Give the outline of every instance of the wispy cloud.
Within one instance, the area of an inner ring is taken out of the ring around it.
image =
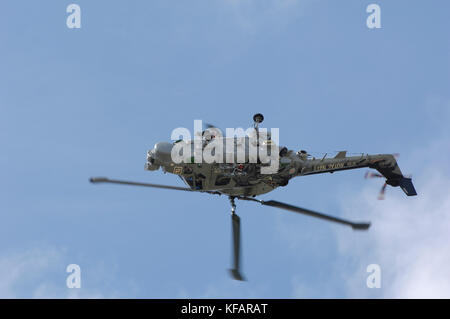
[[[283,27],[302,14],[304,8],[311,0],[270,0],[266,1],[254,0],[225,0],[224,2],[225,6],[229,9],[237,24],[241,27],[243,31],[251,34],[256,32],[263,27],[269,27],[274,28]]]
[[[337,196],[340,216],[355,220],[371,220],[372,226],[367,233],[350,233],[348,229],[339,227],[331,228],[334,232],[332,238],[324,237],[337,243],[336,260],[326,260],[330,264],[326,267],[333,275],[327,278],[326,285],[319,282],[307,283],[294,277],[292,281],[293,297],[299,298],[312,296],[323,297],[383,298],[450,298],[450,230],[450,136],[450,131],[445,123],[449,122],[448,102],[432,100],[428,104],[434,106],[435,113],[423,120],[436,122],[435,132],[429,142],[418,146],[407,154],[403,153],[399,161],[404,173],[413,173],[413,181],[419,195],[415,197],[407,197],[400,189],[388,187],[385,201],[376,200],[382,184],[381,180],[377,183],[368,181],[359,192],[348,193],[341,191]],[[299,234],[287,225],[281,225],[280,230],[284,232],[283,236],[291,248],[300,243],[308,242],[315,247],[317,243],[314,238],[307,238],[312,234]],[[369,264],[380,264],[382,285],[380,289],[366,287],[366,281],[368,274],[366,269]]]
[[[106,298],[119,297],[119,294],[113,289],[108,289],[102,290],[103,286],[98,288],[88,284],[88,288],[83,287],[83,278],[81,288],[75,288],[71,289],[66,287],[66,278],[70,274],[66,273],[67,259],[67,255],[64,249],[59,249],[48,247],[42,247],[38,248],[31,248],[18,251],[0,256],[0,298],[6,298],[10,299],[15,298]],[[97,276],[91,273],[90,278],[97,278],[104,277],[106,267],[102,267],[101,272],[96,269],[89,269],[96,272]]]
[[[55,264],[61,262],[61,255],[59,251],[52,249],[41,250],[39,249],[31,249],[20,253],[16,253],[0,256],[0,297],[5,298],[31,297],[33,294],[23,294],[23,288],[28,286],[30,282],[40,281],[44,271],[50,268]]]
[[[418,193],[416,198],[406,198],[402,192],[396,192],[390,189],[386,201],[376,201],[374,194],[378,191],[369,185],[359,193],[342,199],[342,209],[346,215],[354,215],[354,212],[365,212],[364,216],[370,216],[373,225],[363,243],[353,241],[340,230],[337,234],[340,250],[344,255],[352,252],[355,256],[355,263],[344,276],[347,280],[347,294],[351,297],[373,297],[373,291],[361,284],[361,277],[354,276],[355,273],[362,274],[369,263],[380,264],[382,273],[382,286],[379,292],[379,297],[396,298],[450,298],[450,234],[450,171],[448,167],[450,138],[446,137],[433,142],[414,153],[411,159],[421,164],[414,179]]]

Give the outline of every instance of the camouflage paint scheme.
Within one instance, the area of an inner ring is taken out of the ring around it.
[[[410,178],[403,176],[394,156],[390,154],[366,155],[346,157],[346,151],[341,151],[333,158],[323,158],[319,159],[312,157],[305,151],[296,152],[283,147],[276,147],[280,154],[278,171],[273,174],[261,174],[261,168],[265,164],[257,163],[250,163],[247,156],[245,162],[225,163],[174,163],[170,155],[174,143],[161,142],[156,144],[152,150],[148,151],[146,167],[147,170],[156,170],[160,168],[165,172],[176,174],[194,191],[212,191],[231,196],[239,196],[252,197],[269,192],[280,186],[286,186],[291,178],[315,174],[328,173],[345,170],[369,167],[375,169],[381,173],[386,179],[387,184],[395,187],[400,186],[407,196],[415,196],[416,192]]]

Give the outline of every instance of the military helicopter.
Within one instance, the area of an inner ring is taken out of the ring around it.
[[[230,272],[233,279],[244,280],[240,270],[240,257],[241,253],[240,242],[240,218],[236,213],[235,199],[256,202],[266,206],[274,207],[349,226],[355,230],[367,230],[370,226],[370,222],[354,222],[274,200],[262,200],[255,197],[269,192],[281,186],[286,186],[291,178],[295,177],[334,172],[348,169],[367,168],[376,169],[378,173],[368,173],[365,177],[381,177],[386,179],[382,189],[383,195],[387,185],[395,187],[399,186],[408,197],[417,195],[411,178],[403,175],[393,154],[380,154],[376,155],[362,154],[358,156],[347,156],[347,151],[340,151],[332,158],[326,158],[327,153],[321,158],[312,157],[307,151],[303,150],[296,152],[285,147],[276,145],[269,134],[260,130],[259,125],[264,121],[264,116],[259,113],[253,116],[253,132],[256,136],[248,136],[238,141],[237,137],[225,138],[219,141],[220,130],[211,125],[201,133],[199,144],[192,140],[178,140],[172,143],[166,142],[155,143],[155,147],[147,152],[146,170],[153,171],[160,169],[166,172],[178,175],[188,187],[182,187],[111,179],[104,177],[89,178],[91,183],[108,183],[139,186],[228,196],[231,206],[232,233],[233,247],[233,263]],[[174,161],[173,153],[174,148],[182,145],[194,151],[196,147],[203,150],[210,144],[217,141],[216,146],[222,143],[231,143],[235,151],[239,143],[244,145],[244,156],[239,159],[234,151],[229,161],[230,152],[219,155],[219,159],[208,163],[195,161],[193,156],[180,163]],[[273,154],[278,155],[275,159],[276,169],[268,173],[262,173],[269,163],[261,161],[259,150],[263,146],[268,146]],[[249,156],[252,143],[257,151],[256,159]]]

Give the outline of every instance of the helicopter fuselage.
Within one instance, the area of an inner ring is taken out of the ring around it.
[[[91,183],[104,183],[148,187],[156,189],[168,189],[193,193],[222,194],[227,195],[231,206],[231,213],[233,248],[233,263],[229,272],[234,280],[245,280],[240,269],[241,233],[240,218],[236,213],[236,199],[259,203],[264,206],[273,207],[348,226],[355,230],[368,230],[371,222],[355,222],[275,200],[263,200],[254,197],[271,191],[281,186],[286,186],[293,177],[325,173],[333,173],[337,171],[367,167],[375,169],[380,173],[367,172],[365,176],[380,177],[386,179],[379,196],[383,195],[387,185],[398,186],[409,196],[417,195],[410,177],[403,176],[395,157],[390,154],[347,156],[347,151],[341,151],[331,158],[323,157],[315,158],[303,150],[297,152],[278,146],[278,134],[275,129],[276,144],[272,138],[272,134],[262,130],[257,126],[265,119],[261,113],[253,115],[254,125],[253,130],[247,130],[245,137],[237,130],[227,130],[227,137],[223,137],[218,129],[210,125],[192,140],[183,128],[172,133],[172,138],[184,137],[172,143],[160,142],[147,152],[146,170],[153,171],[161,169],[166,173],[178,175],[189,188],[184,187],[114,179],[103,177],[93,177],[89,179]]]
[[[175,163],[172,159],[171,152],[175,143],[160,142],[156,144],[154,148],[147,153],[147,162],[145,166],[146,170],[156,170],[160,168],[165,172],[178,175],[192,190],[201,191],[213,191],[231,196],[255,196],[269,192],[280,186],[286,186],[291,178],[315,174],[328,173],[344,170],[368,167],[376,169],[386,178],[387,185],[400,186],[408,196],[416,191],[409,185],[407,179],[403,175],[394,156],[390,154],[364,155],[347,157],[345,151],[341,151],[334,158],[315,158],[308,155],[306,151],[295,152],[284,147],[276,147],[277,152],[279,152],[277,170],[270,174],[262,173],[262,168],[268,165],[258,162],[252,163],[247,156],[240,162],[236,160],[231,162],[222,161],[209,163],[203,162],[195,163],[193,157],[191,162]],[[224,158],[230,154],[224,154]]]

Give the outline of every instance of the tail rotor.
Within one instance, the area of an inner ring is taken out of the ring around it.
[[[365,174],[365,177],[366,179],[371,178],[383,178],[385,177],[381,174],[369,171],[368,170]],[[385,182],[382,187],[378,196],[378,200],[384,200],[385,198],[385,193],[387,185],[387,183]]]

